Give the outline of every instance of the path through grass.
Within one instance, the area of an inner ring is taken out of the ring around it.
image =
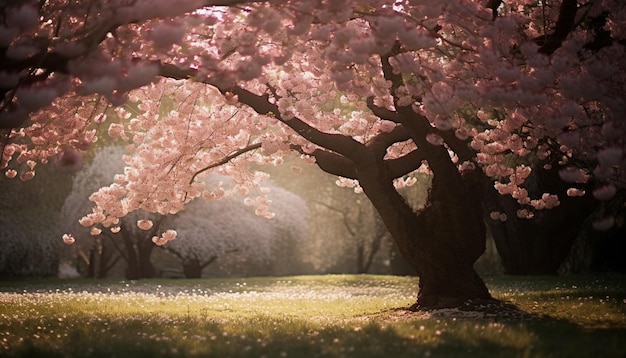
[[[626,357],[626,281],[624,276],[568,277],[500,277],[486,278],[494,297],[511,302],[529,314],[524,316],[504,317],[488,313],[454,310],[441,310],[428,313],[411,313],[397,309],[411,304],[414,299],[415,278],[362,275],[332,275],[277,278],[255,278],[216,280],[74,281],[16,281],[0,283],[0,356],[91,357],[165,357],[173,356],[254,357],[491,357]]]

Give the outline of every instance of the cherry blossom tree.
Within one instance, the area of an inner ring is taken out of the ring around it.
[[[8,177],[33,178],[35,161],[45,162],[61,152],[86,148],[107,125],[106,112],[113,111],[126,121],[108,124],[108,134],[128,141],[133,156],[125,157],[126,167],[113,184],[90,197],[96,206],[81,222],[90,227],[110,227],[127,214],[140,210],[164,215],[178,212],[195,198],[218,199],[229,191],[245,192],[259,186],[265,175],[248,170],[249,163],[278,164],[286,152],[295,151],[324,170],[344,178],[342,184],[362,189],[377,210],[399,248],[420,276],[416,308],[447,306],[473,299],[491,299],[487,288],[471,266],[484,250],[485,228],[482,215],[485,195],[493,190],[517,200],[516,217],[531,218],[536,212],[560,206],[560,195],[579,196],[586,182],[596,200],[609,201],[624,185],[624,49],[626,6],[618,0],[564,0],[553,3],[522,0],[507,1],[449,0],[436,2],[368,0],[268,1],[221,0],[72,2],[60,1],[3,3],[0,33],[2,92],[0,127],[3,131],[2,164]],[[421,167],[434,174],[427,205],[417,211],[398,193],[408,174]],[[544,192],[532,197],[524,185],[533,167],[552,166],[570,186],[565,194]],[[201,179],[211,171],[232,177],[231,187],[207,187]],[[266,193],[249,196],[259,216],[273,216]],[[606,230],[616,223],[611,213],[600,213],[594,226]],[[490,212],[492,220],[507,220],[506,212]],[[332,105],[338,99],[350,105],[349,109]]]

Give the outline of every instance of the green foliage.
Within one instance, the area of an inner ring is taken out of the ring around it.
[[[205,356],[220,357],[317,357],[412,357],[419,356],[442,357],[470,356],[489,357],[624,356],[626,349],[623,339],[626,329],[626,284],[623,276],[585,277],[495,277],[487,280],[494,295],[517,305],[528,313],[509,316],[455,309],[413,313],[398,308],[407,306],[414,301],[414,278],[362,275],[332,275],[214,280],[80,281],[23,281],[5,282],[0,285],[0,356],[127,357]]]

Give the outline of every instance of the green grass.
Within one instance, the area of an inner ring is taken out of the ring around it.
[[[491,277],[486,280],[494,296],[517,306],[529,314],[511,316],[456,310],[440,310],[427,313],[411,313],[397,308],[408,307],[415,298],[415,278],[365,275],[330,275],[289,277],[192,280],[88,281],[31,280],[0,283],[0,356],[17,357],[166,357],[173,356],[196,357],[446,357],[626,357],[626,281],[624,276],[564,277]]]

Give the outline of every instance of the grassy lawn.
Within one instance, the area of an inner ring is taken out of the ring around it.
[[[626,276],[536,277],[486,277],[493,295],[522,309],[527,314],[505,315],[457,310],[440,310],[427,313],[412,313],[399,309],[410,305],[414,299],[416,282],[415,278],[363,275],[332,275],[273,278],[121,281],[81,281],[37,280],[0,282],[0,356],[17,357],[167,357],[171,356],[258,357],[626,357]]]

